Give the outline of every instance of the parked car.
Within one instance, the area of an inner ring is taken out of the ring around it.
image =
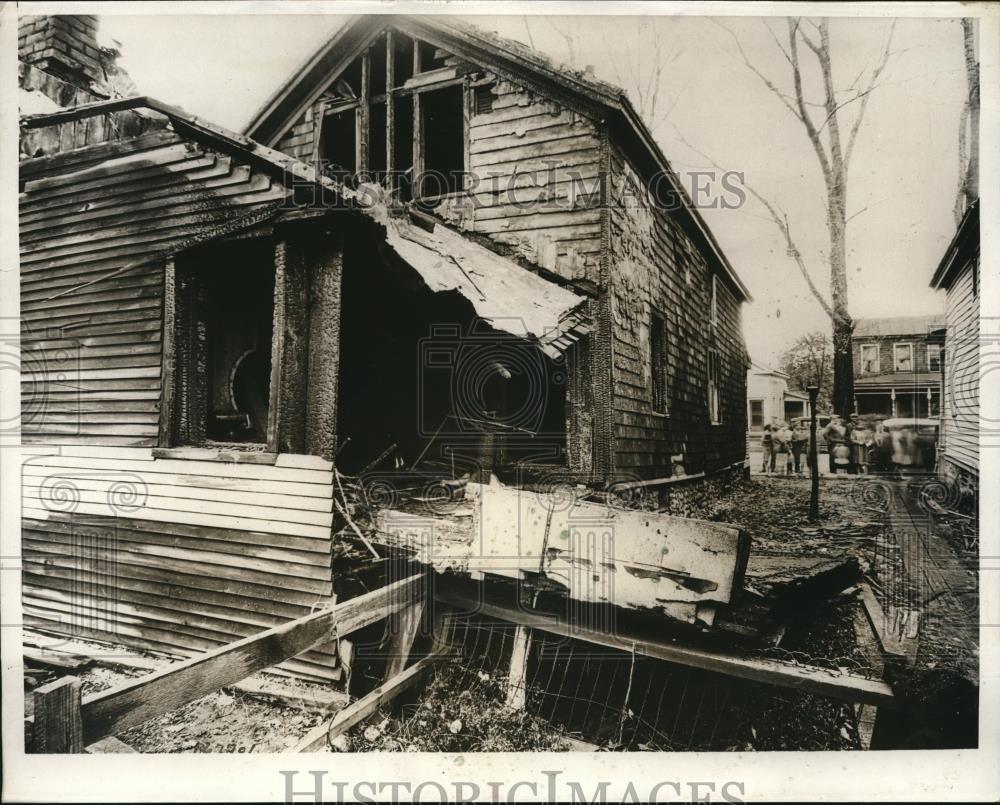
[[[936,456],[939,433],[939,421],[935,419],[911,418],[893,418],[884,420],[883,425],[891,434],[893,451],[892,464],[899,470],[933,472],[936,462]]]

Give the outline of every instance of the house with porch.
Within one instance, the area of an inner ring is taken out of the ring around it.
[[[938,417],[941,407],[941,383],[945,338],[945,318],[941,315],[856,319],[852,340],[854,375],[855,409],[859,414],[873,414],[885,417]]]

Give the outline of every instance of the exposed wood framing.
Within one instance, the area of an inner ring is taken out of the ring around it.
[[[386,91],[385,95],[386,111],[386,162],[387,176],[392,177],[395,169],[394,135],[395,127],[395,95],[392,91],[395,87],[395,68],[394,35],[393,28],[388,28],[386,34]]]
[[[361,97],[356,119],[357,123],[357,134],[356,138],[357,148],[356,166],[359,173],[364,174],[368,172],[368,145],[370,137],[370,95],[371,60],[372,52],[370,47],[362,54],[361,69]]]

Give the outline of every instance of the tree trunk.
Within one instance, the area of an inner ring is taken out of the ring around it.
[[[832,397],[833,413],[846,417],[854,411],[853,361],[852,340],[853,326],[849,319],[834,324],[833,335],[834,350],[833,365],[833,392]]]

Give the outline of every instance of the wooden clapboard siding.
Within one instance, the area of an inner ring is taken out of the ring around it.
[[[451,196],[436,210],[444,219],[462,229],[485,235],[517,255],[570,280],[588,280],[597,284],[601,249],[600,196],[600,159],[601,135],[598,121],[541,96],[511,82],[488,74],[495,82],[479,90],[493,93],[493,110],[469,116],[468,170],[474,183],[468,192]]]
[[[745,374],[748,361],[742,334],[741,303],[733,288],[718,273],[718,325],[710,326],[711,270],[705,256],[674,216],[653,204],[637,172],[618,148],[611,148],[609,231],[612,305],[614,461],[619,476],[651,479],[671,476],[671,456],[682,454],[686,472],[709,472],[729,466],[745,458]],[[667,414],[653,411],[650,321],[653,308],[666,318]],[[707,367],[708,353],[713,347],[720,354],[722,375],[720,395],[721,424],[709,423]]]
[[[23,508],[30,516],[45,520],[66,513],[103,517],[125,516],[136,519],[307,538],[328,542],[332,523],[332,467],[325,470],[203,460],[153,458],[150,449],[138,448],[131,450],[63,450],[60,455],[38,455],[25,460],[23,472]]]
[[[22,342],[22,432],[26,442],[68,445],[154,445],[158,439],[162,353],[163,259],[169,252],[217,232],[285,196],[284,188],[264,173],[185,140],[174,131],[161,130],[136,137],[27,160],[22,163],[21,232]],[[187,515],[211,514],[223,499],[194,496],[177,509]],[[305,510],[284,529],[293,534],[298,526],[325,528],[328,518]],[[92,498],[100,489],[83,488],[81,514],[101,515]],[[166,512],[173,503],[167,489],[157,488],[150,509]],[[247,510],[247,520],[265,522],[264,510],[271,502],[260,502]],[[190,516],[180,516],[180,522],[193,522]]]
[[[975,273],[978,269],[978,255],[960,270],[950,282],[946,292],[946,326],[945,387],[942,396],[942,442],[946,460],[978,476],[979,458],[979,303]]]
[[[201,458],[158,458],[147,448],[66,446],[56,454],[31,456],[22,464],[22,537],[24,601],[33,626],[57,632],[96,637],[186,657],[303,615],[332,596],[332,464],[315,457],[273,456],[270,463],[232,463]],[[281,666],[286,672],[310,678],[335,679],[340,675],[334,646],[321,646]]]

